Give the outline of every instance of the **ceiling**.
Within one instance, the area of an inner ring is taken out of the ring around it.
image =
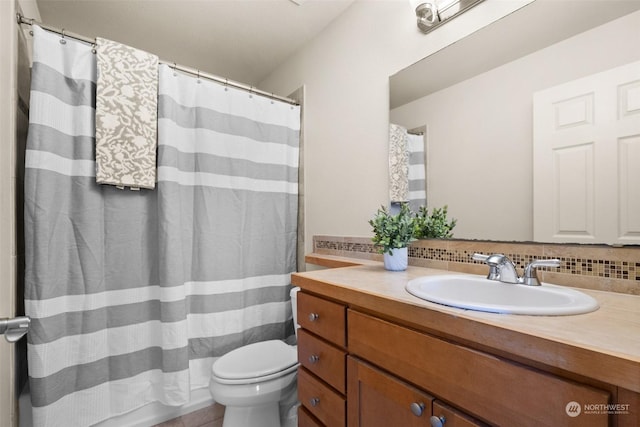
[[[317,35],[350,6],[354,0],[113,0],[37,0],[42,22],[46,24],[89,37],[101,37],[114,40],[156,54],[163,60],[173,62],[255,87],[279,65]]]

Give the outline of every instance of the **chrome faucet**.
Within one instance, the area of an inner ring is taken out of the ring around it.
[[[559,259],[535,260],[530,263],[525,267],[523,276],[521,278],[518,274],[514,263],[509,258],[502,254],[497,254],[487,255],[476,253],[471,257],[475,260],[485,262],[489,267],[489,273],[487,277],[488,280],[494,280],[506,283],[518,284],[522,284],[530,286],[540,286],[540,282],[537,276],[537,267],[560,267],[561,263]]]

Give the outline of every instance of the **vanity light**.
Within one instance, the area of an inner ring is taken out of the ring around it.
[[[460,14],[484,0],[410,0],[411,5],[416,15],[418,28],[424,33],[427,33],[445,21],[454,17]]]
[[[426,2],[423,0],[411,0],[411,4],[415,11],[417,20],[417,25],[420,30],[425,33],[429,31],[429,30],[436,22],[440,22],[438,11],[435,1],[430,1]]]

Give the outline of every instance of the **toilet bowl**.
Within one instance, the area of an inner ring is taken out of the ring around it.
[[[215,401],[226,406],[223,427],[245,427],[249,426],[272,427],[283,427],[283,414],[288,413],[297,400],[297,346],[288,344],[279,340],[271,340],[250,344],[236,349],[219,358],[213,365],[209,389]],[[292,288],[291,297],[295,329],[297,334],[296,309],[296,294],[299,288]],[[296,420],[287,419],[289,424],[296,425]]]

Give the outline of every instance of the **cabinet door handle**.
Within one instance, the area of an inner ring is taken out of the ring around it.
[[[315,313],[310,313],[308,319],[309,317],[309,321],[313,322],[319,319],[319,314]]]
[[[316,407],[320,402],[320,399],[316,397],[310,399],[310,403],[312,407]]]
[[[315,364],[319,362],[320,358],[319,355],[311,355],[308,360],[311,364]]]
[[[420,417],[423,413],[425,408],[425,404],[421,402],[412,402],[410,406],[411,411],[415,416]]]
[[[445,416],[441,415],[442,416],[435,416],[435,415],[430,417],[430,423],[432,427],[444,427],[446,420]]]

